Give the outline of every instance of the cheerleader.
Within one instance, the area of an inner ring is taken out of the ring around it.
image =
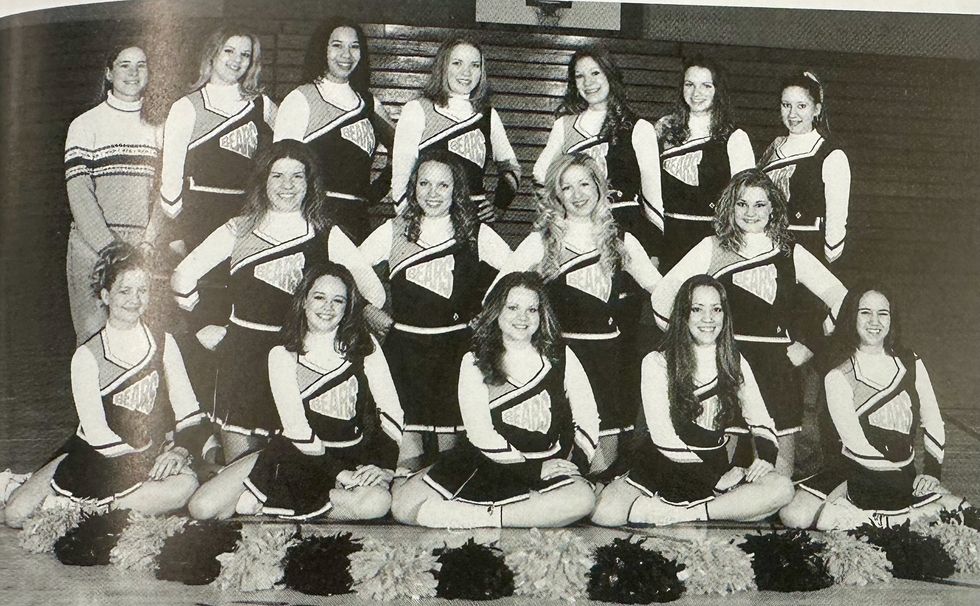
[[[619,434],[632,429],[639,404],[639,386],[623,380],[624,359],[633,352],[625,352],[619,326],[614,315],[626,273],[646,291],[652,291],[660,276],[637,238],[617,225],[612,216],[604,173],[597,162],[586,154],[562,155],[552,163],[546,176],[547,190],[534,229],[518,247],[501,271],[501,275],[514,271],[534,270],[542,276],[563,331],[562,335],[581,362],[594,388],[601,421],[599,452],[593,461],[593,474],[606,470],[616,457]]]
[[[316,159],[304,145],[290,139],[276,143],[260,157],[247,193],[244,213],[216,229],[176,267],[171,283],[179,305],[190,312],[209,292],[198,292],[199,281],[216,267],[231,262],[227,279],[232,303],[230,315],[220,324],[207,325],[198,336],[210,349],[219,345],[213,419],[220,426],[225,458],[229,463],[245,452],[258,448],[281,426],[270,390],[267,362],[268,352],[278,343],[278,333],[304,269],[312,260],[332,260],[349,267],[367,301],[380,306],[385,298],[383,286],[342,230],[328,223],[323,210],[324,200]]]
[[[663,216],[664,241],[660,265],[661,271],[666,272],[701,240],[713,234],[714,209],[720,194],[734,174],[755,165],[754,153],[748,135],[733,124],[728,88],[724,70],[713,60],[700,56],[685,60],[675,110],[657,121],[655,127],[662,146],[660,157],[662,168],[663,206],[654,210],[654,214]]]
[[[841,307],[837,328],[831,340],[825,382],[827,406],[837,438],[835,450],[825,454],[825,471],[799,483],[794,500],[779,513],[784,523],[792,528],[849,529],[868,522],[880,526],[898,525],[907,520],[968,506],[965,500],[950,494],[940,483],[945,443],[944,425],[932,384],[921,358],[901,345],[894,299],[878,285],[866,285],[851,291]],[[916,474],[914,445],[916,426],[922,424],[926,463],[922,474]]]
[[[77,117],[69,127],[65,145],[65,180],[72,221],[68,241],[67,264],[69,304],[78,344],[85,342],[106,324],[106,311],[97,294],[92,292],[91,275],[100,253],[115,242],[123,241],[151,249],[162,217],[151,200],[151,190],[154,186],[157,158],[162,139],[161,128],[147,122],[143,110],[143,96],[149,81],[149,62],[143,49],[139,45],[120,44],[108,52],[99,105]]]
[[[226,518],[236,513],[273,515],[294,520],[322,516],[339,521],[381,518],[388,513],[391,501],[389,490],[402,433],[402,414],[384,355],[369,332],[363,316],[364,305],[349,270],[335,263],[324,263],[310,268],[297,288],[281,335],[284,344],[274,347],[268,355],[268,371],[277,410],[283,429],[262,452],[249,454],[233,463],[200,488],[188,505],[191,515],[197,519]]]
[[[437,51],[431,73],[419,99],[408,102],[403,108],[396,128],[392,158],[392,197],[397,205],[405,203],[413,168],[420,153],[427,149],[445,149],[458,157],[465,169],[468,187],[475,211],[481,221],[492,221],[495,217],[495,208],[506,208],[514,198],[519,187],[521,169],[497,112],[490,106],[491,92],[483,50],[478,44],[463,38],[452,38],[444,42]],[[497,184],[492,203],[488,200],[483,181],[487,160],[493,158],[497,169]]]
[[[649,524],[659,526],[694,520],[722,520],[755,521],[772,515],[792,499],[793,489],[790,480],[774,472],[778,449],[775,429],[749,365],[735,347],[731,317],[725,290],[715,278],[698,274],[685,281],[678,293],[662,351],[652,352],[642,361],[643,411],[650,434],[640,441],[628,474],[613,481],[600,493],[592,521],[601,525]],[[728,460],[726,429],[737,414],[742,417],[752,436],[754,459],[747,468],[733,467]]]
[[[395,487],[392,508],[395,519],[406,524],[445,528],[508,527],[561,527],[587,516],[595,505],[591,485],[581,477],[595,451],[599,421],[591,385],[574,351],[562,344],[555,315],[538,275],[526,272],[505,275],[489,292],[487,303],[476,320],[472,348],[462,359],[457,392],[466,429],[466,441],[454,450],[444,453],[433,466]]]
[[[456,394],[457,374],[460,360],[468,348],[471,335],[469,324],[479,311],[482,296],[511,252],[510,248],[492,228],[477,221],[474,207],[469,204],[466,170],[454,155],[444,150],[432,149],[423,152],[409,182],[406,207],[401,215],[382,224],[361,246],[361,252],[372,266],[387,262],[394,323],[384,343],[384,348],[405,414],[405,436],[400,464],[412,470],[421,468],[425,456],[453,447],[463,426]],[[437,444],[427,445],[433,438]]]
[[[786,200],[777,186],[759,169],[748,169],[735,175],[720,197],[714,221],[716,235],[704,239],[671,269],[657,285],[651,300],[659,323],[666,327],[680,285],[691,276],[706,273],[718,279],[724,286],[731,302],[733,327],[740,354],[745,357],[754,371],[763,398],[774,420],[779,442],[779,456],[776,471],[788,477],[792,475],[794,460],[794,434],[802,429],[802,405],[800,387],[794,368],[807,360],[810,350],[795,341],[789,327],[793,312],[794,291],[801,286],[820,298],[834,315],[846,292],[843,284],[803,247],[794,244],[787,228]],[[738,463],[744,463],[747,442],[739,444],[742,453],[736,453]]]
[[[312,36],[305,61],[303,83],[286,96],[280,107],[275,121],[274,140],[294,139],[309,145],[320,158],[329,215],[359,245],[370,232],[368,206],[376,196],[371,193],[371,167],[379,142],[391,150],[394,127],[383,105],[377,102],[369,91],[370,67],[366,38],[360,25],[344,17],[334,17],[322,24]]]
[[[199,484],[190,464],[195,456],[199,457],[210,432],[204,413],[200,411],[178,348],[172,336],[144,323],[142,318],[150,303],[150,277],[140,251],[125,243],[113,243],[103,251],[93,273],[93,287],[107,311],[107,325],[77,349],[71,360],[71,388],[79,423],[78,429],[59,455],[45,465],[12,494],[6,506],[6,524],[19,529],[36,508],[51,495],[159,516],[183,508]]]

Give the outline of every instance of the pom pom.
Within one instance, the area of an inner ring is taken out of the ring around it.
[[[585,595],[587,584],[587,574],[592,564],[590,547],[582,538],[566,530],[541,533],[538,529],[531,529],[519,546],[505,557],[505,564],[514,572],[514,595],[573,601]]]
[[[211,583],[219,574],[221,565],[216,556],[233,550],[240,536],[242,526],[237,523],[208,521],[188,523],[181,531],[166,539],[159,554],[156,575],[157,579],[179,581],[188,585],[203,585]]]
[[[250,525],[243,528],[237,547],[234,552],[221,554],[216,557],[221,562],[221,570],[216,581],[219,589],[239,589],[243,591],[255,591],[271,589],[282,579],[284,571],[282,563],[288,548],[298,542],[298,533],[294,527],[274,525]]]
[[[801,591],[811,591],[831,586],[834,582],[827,570],[826,564],[821,555],[824,545],[813,540],[807,531],[793,531],[784,533],[770,533],[763,535],[748,535],[740,547],[745,552],[753,555],[753,568],[758,589],[786,592]]]
[[[340,533],[329,536],[310,536],[287,549],[284,566],[284,580],[287,587],[311,595],[337,595],[351,592],[352,578],[350,572],[350,555],[362,549],[362,544],[353,540],[351,533]]]
[[[514,591],[514,574],[507,566],[499,549],[479,544],[471,539],[460,547],[454,548],[443,548],[435,551],[442,568],[437,573],[437,596],[448,599],[491,600],[512,595]]]
[[[891,564],[883,551],[868,542],[866,538],[853,538],[843,531],[827,532],[823,537],[825,544],[823,555],[829,573],[838,585],[862,586],[875,583],[892,581]]]
[[[97,514],[101,508],[92,503],[83,503],[65,498],[54,499],[54,504],[46,507],[42,504],[32,515],[25,524],[19,535],[19,544],[26,550],[32,553],[45,553],[53,551],[55,542],[69,530],[78,525],[84,513]]]
[[[940,519],[944,523],[961,524],[980,531],[980,509],[974,506],[970,506],[963,509],[951,510],[942,510],[939,514]]]
[[[866,537],[870,543],[884,550],[893,567],[893,575],[897,578],[920,580],[950,577],[954,572],[955,566],[953,561],[943,548],[942,544],[938,539],[913,532],[907,520],[903,525],[887,528],[879,528],[866,524],[849,532],[855,537]]]
[[[944,550],[954,562],[956,572],[974,575],[980,574],[980,532],[964,524],[939,524],[933,525],[917,524],[911,529],[926,536],[939,540]]]
[[[57,558],[62,564],[82,566],[108,565],[110,561],[110,553],[128,522],[129,510],[115,510],[103,515],[84,514],[78,525],[56,541],[54,545],[54,551]]]
[[[717,540],[693,541],[663,541],[656,539],[647,539],[647,545],[662,553],[665,557],[676,560],[684,565],[684,583],[688,594],[696,595],[719,594],[724,595],[740,591],[756,589],[755,577],[751,557],[731,541]]]
[[[156,559],[167,539],[181,530],[187,522],[187,518],[177,516],[161,517],[131,512],[129,525],[123,531],[116,544],[110,553],[110,562],[120,569],[153,572],[157,566]]]
[[[352,588],[360,597],[381,603],[398,599],[413,599],[436,597],[437,582],[435,575],[441,567],[431,549],[424,548],[412,543],[393,545],[372,539],[366,539],[362,550],[352,554],[350,558],[350,573],[353,581]]]
[[[595,548],[595,563],[589,572],[588,597],[595,600],[628,604],[642,604],[677,600],[686,589],[682,582],[684,565],[668,559],[659,553],[643,546],[644,540],[632,541],[631,537],[627,539],[613,539],[612,543]]]

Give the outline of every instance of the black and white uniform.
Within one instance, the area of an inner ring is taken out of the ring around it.
[[[379,137],[374,124],[376,101],[369,92],[357,93],[347,84],[337,84],[322,79],[314,83],[304,84],[289,93],[283,101],[276,118],[274,141],[292,139],[307,144],[317,155],[320,160],[321,174],[328,201],[328,213],[333,221],[346,231],[355,244],[360,244],[370,232],[369,211],[372,163],[378,147]]]
[[[306,231],[291,239],[280,242],[257,226],[245,233],[239,233],[245,217],[236,217],[220,227],[177,267],[176,272],[189,287],[186,292],[176,292],[178,304],[186,310],[192,310],[200,298],[196,285],[201,277],[226,260],[230,261],[229,288],[233,304],[227,323],[227,332],[218,349],[219,355],[213,420],[226,431],[250,435],[270,435],[280,427],[269,385],[267,358],[269,352],[279,341],[281,327],[292,301],[292,296],[303,277],[304,270],[310,263],[330,260],[348,266],[367,301],[381,305],[384,300],[383,288],[373,271],[364,263],[356,248],[339,228],[335,227],[325,234],[317,234],[313,226],[303,221]],[[288,213],[301,221],[300,213]]]
[[[480,310],[482,296],[512,250],[492,228],[484,224],[480,225],[476,241],[472,245],[455,238],[450,216],[435,219],[423,218],[418,242],[409,242],[405,234],[406,222],[400,218],[387,221],[371,234],[360,248],[369,264],[388,263],[394,325],[384,341],[384,349],[405,415],[405,430],[451,433],[463,430],[456,393],[456,383],[459,361],[470,346],[471,330],[468,324]]]
[[[940,479],[945,447],[945,429],[931,381],[921,360],[913,353],[887,357],[894,365],[894,374],[886,385],[871,379],[862,372],[862,362],[867,354],[857,352],[825,377],[828,408],[841,444],[838,457],[830,457],[825,471],[800,483],[798,487],[824,499],[843,481],[847,481],[847,498],[861,509],[876,510],[892,515],[907,512],[909,507],[916,507],[939,500],[940,494],[913,495],[913,483],[916,477],[914,443],[916,429],[919,424],[924,428],[925,462],[924,473]]]
[[[67,455],[57,467],[51,485],[57,493],[78,500],[94,500],[99,504],[107,504],[136,490],[146,481],[158,455],[175,444],[186,448],[191,455],[200,456],[211,431],[205,415],[200,409],[186,373],[180,352],[171,335],[151,329],[141,323],[134,329],[133,338],[145,339],[149,347],[143,358],[135,363],[120,359],[113,352],[109,334],[113,329],[105,328],[76,349],[71,365],[72,393],[79,418],[78,431],[65,447]],[[174,433],[173,442],[167,435]]]
[[[695,394],[703,410],[697,418],[683,421],[678,427],[671,419],[668,387],[669,379],[665,357],[661,352],[652,352],[643,362],[643,406],[650,437],[639,442],[626,481],[650,497],[656,494],[664,501],[677,505],[692,506],[712,500],[718,494],[730,490],[733,486],[719,487],[718,482],[731,467],[726,448],[728,437],[717,419],[719,408],[717,368],[703,374],[715,375],[695,388]],[[775,465],[778,449],[774,423],[767,410],[749,364],[743,357],[739,362],[744,381],[739,390],[740,416],[749,430],[758,458]],[[699,383],[703,375],[699,366],[697,375]]]
[[[755,373],[763,399],[774,420],[778,436],[782,436],[801,431],[803,409],[799,381],[787,354],[787,348],[794,340],[790,325],[793,314],[793,295],[799,284],[820,298],[835,317],[846,291],[841,282],[804,248],[794,244],[789,253],[778,250],[765,234],[742,234],[745,243],[740,254],[723,249],[716,235],[706,238],[693,249],[657,284],[652,299],[658,322],[665,328],[677,293],[682,283],[693,275],[708,274],[718,279],[725,288],[730,306],[735,336],[740,353],[747,359]]]
[[[467,353],[462,360],[458,384],[459,399],[467,434],[466,441],[453,450],[443,453],[422,479],[446,499],[489,506],[496,506],[526,500],[532,491],[543,493],[568,485],[573,481],[571,477],[563,475],[541,480],[542,463],[550,459],[572,459],[584,475],[595,452],[598,436],[599,420],[591,386],[585,373],[572,350],[566,347],[561,358],[554,364],[542,356],[540,370],[525,384],[512,379],[501,385],[487,385],[472,353]]]
[[[260,513],[294,519],[304,519],[325,514],[331,509],[330,490],[337,488],[336,479],[339,472],[370,464],[386,469],[394,470],[402,434],[403,417],[384,356],[375,341],[375,350],[362,360],[348,360],[336,355],[325,368],[304,355],[286,351],[281,345],[269,353],[269,372],[283,429],[259,455],[245,485],[263,505]]]

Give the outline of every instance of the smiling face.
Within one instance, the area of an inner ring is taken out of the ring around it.
[[[308,329],[310,333],[322,334],[336,330],[344,316],[347,308],[348,298],[348,291],[343,281],[335,275],[323,275],[315,281],[305,299],[304,306]]]
[[[266,185],[266,194],[273,210],[281,212],[294,212],[300,210],[307,191],[306,173],[304,165],[298,160],[286,157],[276,160],[271,166]]]
[[[530,343],[532,338],[540,326],[539,299],[537,293],[523,286],[516,286],[509,291],[498,321],[504,342],[519,343]]]
[[[598,203],[599,195],[599,187],[590,171],[584,166],[573,164],[564,171],[559,180],[559,196],[568,218],[573,219],[587,219],[591,217]]]
[[[108,309],[110,322],[114,325],[126,327],[135,325],[146,310],[149,300],[149,275],[144,269],[131,269],[117,276],[109,290],[103,288],[100,294],[101,299]]]
[[[784,125],[791,134],[806,134],[813,130],[814,121],[821,111],[821,104],[816,102],[806,89],[796,86],[790,86],[783,90],[780,107],[781,117]]]
[[[772,205],[765,190],[759,187],[750,186],[742,188],[734,204],[734,216],[735,224],[743,233],[764,233],[772,213]]]
[[[707,345],[715,343],[722,330],[724,319],[724,313],[719,292],[712,286],[703,285],[695,287],[692,293],[691,311],[688,320],[688,327],[696,345]]]
[[[610,89],[608,79],[597,62],[591,57],[586,56],[578,60],[575,66],[575,81],[578,92],[592,109],[603,109],[608,100]]]
[[[141,98],[147,86],[149,77],[147,57],[144,51],[136,46],[122,50],[114,60],[111,68],[106,68],[106,79],[110,83],[114,96],[121,100],[130,102],[137,101]]]
[[[244,36],[232,36],[225,42],[212,59],[212,72],[210,82],[217,84],[233,84],[239,82],[251,65],[253,50],[251,38]]]
[[[469,97],[480,83],[482,72],[482,57],[478,49],[468,44],[459,44],[451,50],[446,74],[447,86],[451,93]]]
[[[327,49],[327,67],[326,80],[337,83],[346,83],[357,66],[361,57],[361,50],[356,31],[352,28],[347,26],[334,29],[329,38]]]
[[[416,198],[426,217],[433,218],[443,217],[449,214],[452,206],[454,184],[452,172],[449,166],[438,161],[430,160],[420,166],[416,180]]]
[[[864,348],[879,349],[883,347],[884,342],[890,331],[891,323],[891,313],[889,300],[881,293],[876,291],[868,291],[859,299],[856,326],[857,333],[860,340],[860,346]]]
[[[709,69],[698,66],[691,66],[685,72],[683,86],[683,97],[692,114],[702,114],[712,109],[715,95],[715,87],[712,73]]]

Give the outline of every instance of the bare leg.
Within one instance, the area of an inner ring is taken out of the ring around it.
[[[421,432],[415,431],[405,431],[403,435],[400,447],[397,466],[400,468],[405,468],[413,471],[417,470],[422,466],[423,456],[423,440]]]
[[[438,452],[441,453],[452,449],[456,447],[460,441],[461,434],[457,433],[441,433],[437,435]]]
[[[600,474],[610,467],[615,461],[617,456],[619,441],[619,434],[612,434],[599,437],[598,446],[594,457],[590,465],[589,476],[592,477]]]
[[[778,448],[779,450],[775,467],[775,472],[787,478],[792,478],[794,472],[795,462],[795,434],[778,437]]]
[[[610,527],[623,526],[628,523],[628,516],[633,503],[639,498],[646,498],[643,492],[629,483],[623,478],[618,478],[606,486],[597,496],[595,509],[591,517],[592,523],[602,526]]]
[[[523,528],[564,527],[589,515],[595,506],[595,498],[589,485],[583,478],[575,477],[570,484],[541,493],[532,491],[527,500],[501,506],[501,524],[504,527]]]
[[[258,453],[252,453],[244,456],[230,465],[224,468],[212,479],[208,481],[200,487],[190,500],[188,507],[191,516],[196,519],[226,519],[235,514],[236,506],[242,494],[247,490],[244,481],[251,472],[258,457]]]
[[[163,515],[183,508],[199,486],[195,473],[186,467],[183,471],[160,480],[152,480],[144,482],[140,487],[131,493],[114,501],[112,509],[128,509],[151,515]]]
[[[383,517],[391,510],[392,498],[391,493],[385,488],[378,486],[363,486],[350,489],[335,488],[330,491],[330,500],[333,507],[326,516],[332,521],[344,521],[378,519]]]
[[[7,501],[4,511],[6,525],[12,528],[21,528],[36,508],[43,502],[46,497],[56,493],[51,486],[51,481],[59,464],[68,455],[61,455],[45,465],[31,476],[28,480],[11,494]]]
[[[263,448],[268,442],[268,438],[260,436],[247,435],[221,430],[220,435],[226,464],[231,464],[244,454],[249,453],[253,453]]]
[[[790,528],[804,529],[815,528],[817,520],[826,500],[814,494],[802,489],[797,489],[791,502],[779,511],[780,518],[784,525]]]
[[[412,525],[417,525],[418,511],[423,503],[431,499],[444,499],[441,495],[424,482],[423,477],[427,469],[406,480],[394,483],[392,490],[391,512],[395,520],[403,524]]]
[[[789,479],[774,472],[770,473],[754,482],[740,485],[708,502],[690,507],[674,505],[665,502],[658,497],[642,497],[636,500],[629,514],[629,521],[634,522],[661,525],[700,520],[719,520],[752,521],[762,519],[776,512],[793,499],[793,488]]]

